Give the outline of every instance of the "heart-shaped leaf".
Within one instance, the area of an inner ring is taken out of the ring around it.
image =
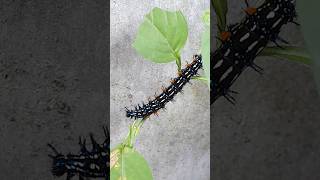
[[[177,11],[173,12],[163,10],[159,8],[154,8],[150,13],[146,15],[143,22],[140,26],[135,40],[133,46],[137,51],[141,55],[145,58],[154,62],[159,63],[165,63],[170,62],[176,60],[179,67],[181,67],[180,58],[180,51],[184,46],[186,42],[188,34],[188,30],[187,23],[181,11]]]

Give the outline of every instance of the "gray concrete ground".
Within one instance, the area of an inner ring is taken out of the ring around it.
[[[105,122],[108,117],[107,91],[108,83],[107,55],[108,44],[107,37],[108,33],[107,22],[107,1],[70,1],[62,0],[56,1],[40,0],[22,1],[1,0],[0,5],[0,146],[0,180],[39,180],[54,179],[50,172],[51,159],[46,155],[52,153],[46,145],[49,141],[64,153],[79,151],[78,142],[78,136],[88,136],[89,132],[93,132],[99,141],[103,140],[102,126],[109,123]],[[66,176],[58,179],[66,179]]]
[[[181,10],[187,19],[189,30],[189,37],[182,56],[184,66],[187,61],[192,62],[192,55],[200,52],[200,40],[203,29],[203,25],[201,21],[201,17],[204,11],[209,8],[209,1],[204,0],[200,1],[180,1],[166,0],[162,1],[142,0],[137,0],[127,1],[122,0],[111,2],[111,68],[111,146],[113,147],[119,143],[126,137],[129,125],[134,121],[125,117],[125,107],[132,107],[137,104],[147,100],[148,96],[153,96],[155,92],[159,93],[162,85],[167,86],[171,77],[176,77],[176,67],[175,63],[163,64],[156,64],[145,60],[132,48],[132,44],[136,35],[139,26],[142,22],[145,14],[149,12],[155,7],[159,7],[171,10]],[[135,147],[146,159],[151,167],[155,180],[176,180],[180,179],[187,180],[205,180],[210,179],[209,160],[210,147],[209,92],[207,86],[201,82],[193,81],[193,85],[187,85],[184,89],[184,94],[178,94],[173,103],[168,103],[166,112],[161,111],[158,117],[154,116],[147,120],[142,128],[137,140]]]
[[[214,165],[211,177],[216,180],[246,180],[250,179],[257,180],[315,180],[320,179],[320,117],[320,99],[315,84],[311,69],[306,66],[277,58],[266,58],[258,58],[255,63],[264,68],[264,74],[261,76],[252,70],[245,71],[232,88],[241,94],[235,96],[237,100],[235,107],[222,98],[215,103],[211,111],[214,111],[211,148],[213,147],[211,152],[214,156],[213,161]],[[303,41],[299,27],[292,25],[287,25],[281,35],[295,45],[304,46]],[[228,1],[230,12],[228,15],[230,22],[238,22],[240,18],[244,15],[241,11],[241,7],[245,7],[244,3],[240,1]]]

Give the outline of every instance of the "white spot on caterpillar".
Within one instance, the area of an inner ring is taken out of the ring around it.
[[[221,65],[223,62],[222,58],[221,60],[217,62],[217,64],[212,68],[214,69],[220,66],[221,66]]]
[[[255,23],[254,25],[251,29],[251,31],[254,31],[256,28],[257,27]]]
[[[66,165],[66,168],[69,169],[75,169],[75,166],[73,165]]]
[[[226,54],[225,52],[224,56],[228,56],[230,52],[230,49],[227,49]]]
[[[90,168],[93,169],[98,169],[99,171],[99,166],[98,166],[95,164],[90,164]]]
[[[74,164],[73,162],[74,166],[79,166],[83,167],[85,165],[83,163],[79,162],[74,162]]]
[[[248,38],[249,38],[250,34],[251,33],[247,33],[242,37],[240,38],[240,42],[242,42]]]
[[[232,72],[233,68],[234,67],[229,67],[225,73],[224,73],[220,79],[221,82],[223,79],[224,79]]]
[[[274,11],[271,11],[267,16],[267,17],[265,18],[270,19],[275,17],[275,15]]]
[[[264,48],[265,47],[260,47],[257,52],[256,55],[258,55]]]
[[[248,48],[246,52],[248,52],[252,50],[258,43],[260,41],[256,41],[252,43]]]
[[[174,91],[173,91],[168,95],[171,96],[174,94]]]
[[[80,163],[79,161],[78,166],[79,166],[83,167],[84,165],[84,163]]]
[[[278,19],[272,26],[272,28],[276,27],[282,20],[282,18]]]

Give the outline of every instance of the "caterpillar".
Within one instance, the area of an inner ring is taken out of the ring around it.
[[[74,175],[79,175],[79,180],[84,180],[84,178],[96,178],[101,177],[109,180],[110,172],[109,163],[110,145],[109,147],[110,139],[109,132],[107,128],[103,128],[104,132],[106,138],[102,144],[98,144],[90,132],[90,137],[92,145],[92,149],[93,150],[89,151],[86,146],[86,140],[79,137],[80,153],[76,155],[72,154],[64,155],[57,151],[55,147],[48,143],[48,145],[52,150],[55,154],[53,155],[49,154],[48,156],[53,159],[52,167],[51,171],[53,175],[59,177],[67,173],[67,180],[70,180]]]
[[[177,93],[181,92],[185,84],[189,82],[192,77],[198,74],[198,70],[203,67],[202,66],[202,59],[201,55],[194,55],[193,59],[193,63],[187,64],[186,68],[182,69],[178,74],[178,77],[175,78],[171,80],[171,84],[166,88],[162,88],[163,92],[157,96],[152,100],[151,100],[146,104],[143,103],[142,106],[138,105],[136,106],[134,110],[129,110],[126,106],[126,116],[128,117],[137,119],[138,118],[144,118],[148,117],[152,114],[156,114],[160,109],[165,107],[166,103],[172,100]]]
[[[226,97],[225,98],[234,105],[235,100],[231,93],[238,93],[229,89],[230,87],[246,68],[250,67],[261,74],[262,68],[255,64],[254,60],[269,42],[272,42],[281,49],[281,46],[277,43],[280,42],[288,44],[289,43],[280,37],[279,38],[279,33],[282,26],[290,22],[299,25],[294,19],[296,17],[295,4],[295,0],[266,0],[259,8],[249,7],[247,0],[246,1],[247,9],[245,9],[246,16],[244,20],[237,24],[229,26],[226,31],[221,33],[221,38],[219,38],[222,42],[219,48],[211,54],[211,65],[210,100],[212,105],[220,96]]]

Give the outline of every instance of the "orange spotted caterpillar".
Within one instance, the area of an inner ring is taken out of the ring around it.
[[[151,100],[146,104],[142,104],[142,106],[138,105],[132,110],[130,110],[126,108],[126,116],[128,117],[138,119],[136,118],[141,118],[143,119],[150,116],[151,114],[155,114],[161,109],[165,107],[166,103],[167,103],[172,100],[177,93],[181,92],[185,84],[189,82],[191,78],[198,74],[198,70],[203,67],[202,66],[202,59],[201,55],[195,55],[192,63],[188,64],[186,68],[181,70],[179,73],[178,77],[175,78],[171,80],[171,84],[166,88],[164,88],[162,93],[157,96],[152,100]]]

